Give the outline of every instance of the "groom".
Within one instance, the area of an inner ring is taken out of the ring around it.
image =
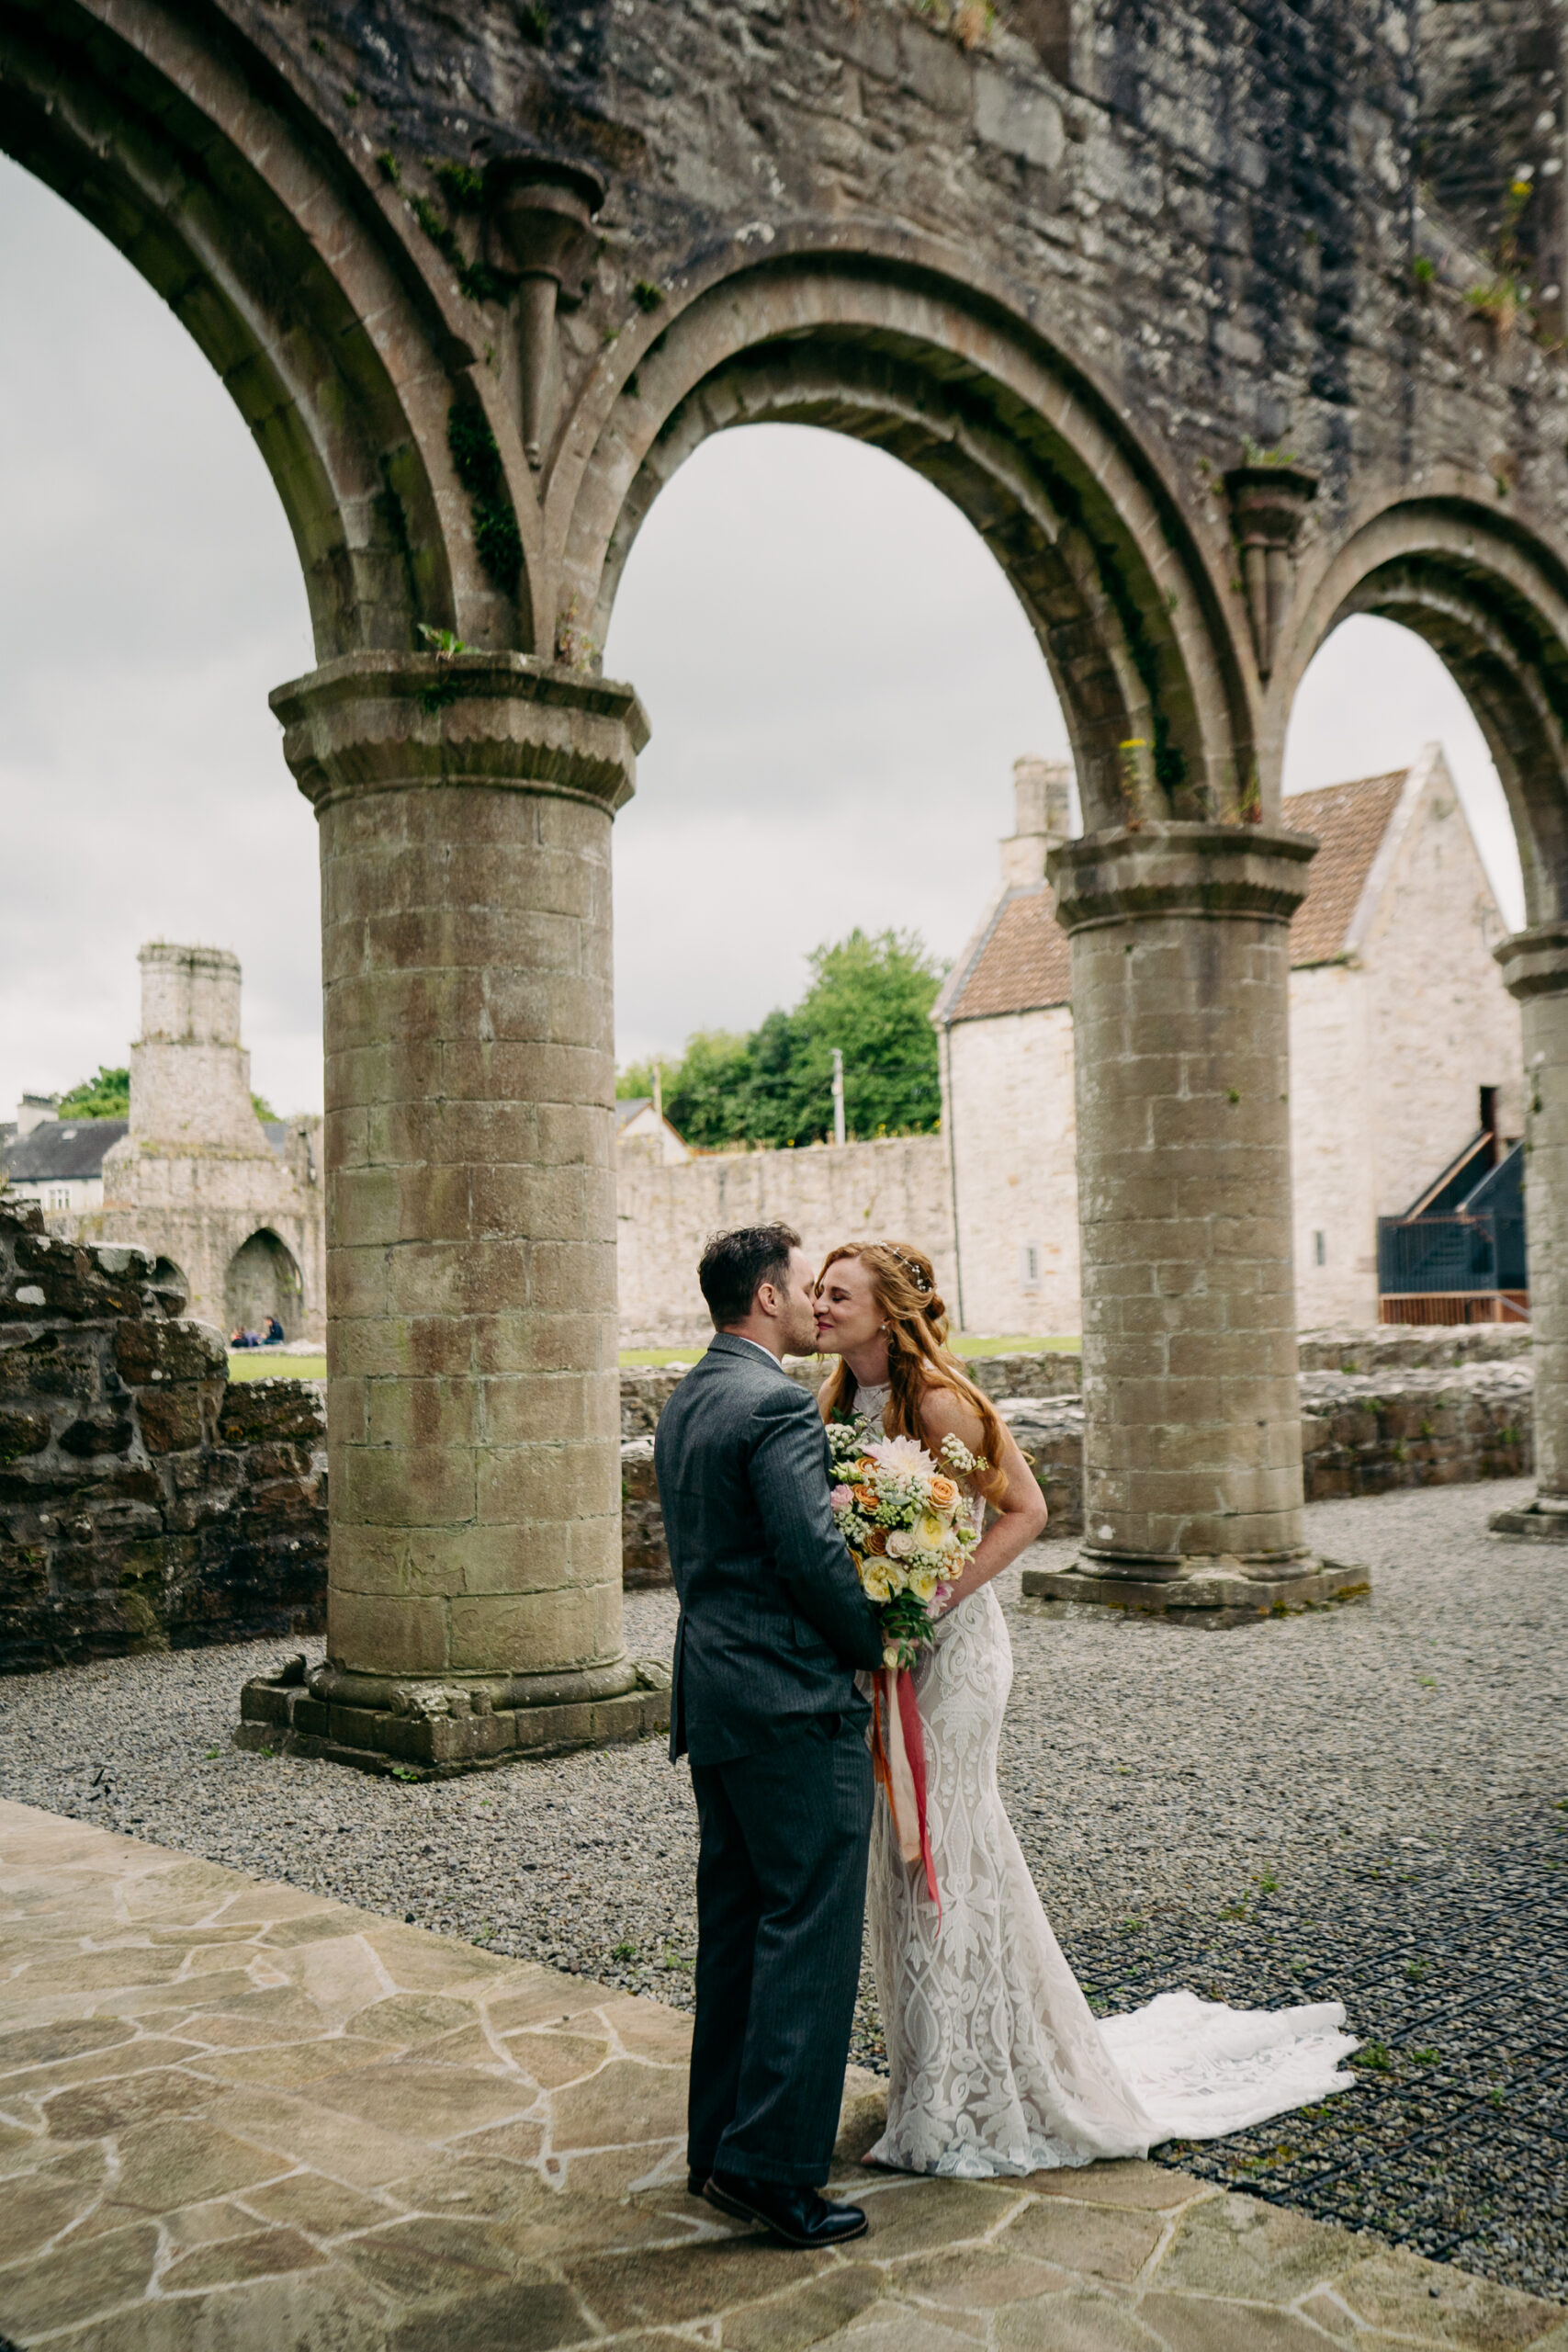
[[[852,1674],[882,1664],[880,1626],[830,1515],[827,1441],[814,1400],[782,1371],[783,1355],[815,1350],[814,1274],[796,1232],[776,1223],[715,1236],[700,1261],[699,1280],[716,1335],[660,1415],[656,1436],[656,1474],[681,1611],[674,1655],[671,1755],[689,1754],[700,1826],[696,2000],[689,2105],[690,2188],[729,2214],[760,2222],[791,2246],[829,2246],[864,2233],[864,2213],[817,2193],[830,2170],[859,1970],[874,1779],[864,1735],[868,1713]]]

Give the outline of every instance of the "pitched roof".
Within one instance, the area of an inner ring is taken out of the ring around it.
[[[651,1105],[652,1097],[637,1098],[617,1098],[615,1105],[617,1132],[639,1114]]]
[[[127,1134],[130,1121],[112,1119],[82,1119],[67,1121],[45,1120],[7,1148],[6,1165],[9,1180],[31,1182],[98,1176],[106,1152]]]
[[[1401,771],[1292,796],[1283,808],[1290,828],[1316,834],[1321,844],[1308,870],[1309,890],[1291,926],[1291,959],[1293,967],[1323,963],[1341,955],[1368,876],[1410,772]],[[1002,900],[947,1017],[953,1021],[984,1018],[1067,1003],[1071,1000],[1068,938],[1056,921],[1050,886],[1038,884],[1012,891]]]
[[[1309,891],[1291,925],[1291,960],[1293,967],[1328,962],[1341,954],[1370,872],[1407,779],[1408,770],[1292,795],[1282,812],[1292,829],[1317,835],[1321,844],[1308,869]]]

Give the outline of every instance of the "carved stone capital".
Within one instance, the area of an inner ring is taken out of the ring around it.
[[[649,737],[647,718],[633,688],[515,653],[405,654],[369,652],[344,656],[273,692],[270,705],[284,727],[284,754],[298,783],[319,814],[348,795],[457,785],[546,794],[590,801],[615,812],[633,795],[636,755]]]
[[[1307,891],[1307,866],[1318,845],[1312,836],[1297,832],[1265,833],[1250,826],[1213,826],[1192,822],[1146,825],[1099,832],[1051,848],[1046,860],[1059,922],[1068,933],[1134,919],[1176,915],[1213,918],[1246,917],[1288,923]]]

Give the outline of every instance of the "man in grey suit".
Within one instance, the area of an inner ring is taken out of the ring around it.
[[[854,1670],[882,1664],[880,1624],[831,1517],[826,1436],[813,1398],[783,1372],[782,1357],[815,1348],[814,1275],[797,1234],[778,1224],[715,1236],[698,1270],[716,1336],[662,1411],[656,1437],[656,1474],[681,1610],[673,1669],[671,1756],[689,1755],[700,1824],[696,2013],[692,2053],[688,2146],[692,2192],[800,2247],[833,2245],[864,2233],[864,2213],[817,2193],[829,2172],[859,1973],[873,1779]]]

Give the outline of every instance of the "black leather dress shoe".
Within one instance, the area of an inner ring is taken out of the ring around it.
[[[691,2169],[688,2175],[688,2194],[694,2198],[702,2198],[707,2184],[709,2176],[705,2171]]]
[[[709,2203],[732,2217],[760,2223],[787,2245],[807,2250],[839,2245],[865,2234],[868,2225],[864,2212],[855,2206],[825,2200],[816,2189],[750,2178],[716,2171],[707,2183],[705,2193]]]

